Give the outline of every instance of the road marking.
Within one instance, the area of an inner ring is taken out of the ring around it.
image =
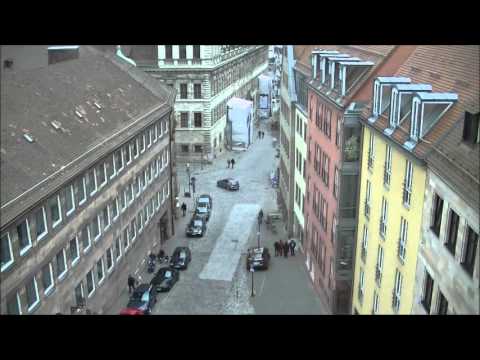
[[[260,290],[259,295],[261,295],[263,293],[264,283],[265,285],[266,273],[263,278],[263,279]]]
[[[146,260],[144,258],[141,263],[143,265],[144,264]]]
[[[139,268],[137,268],[134,274],[137,275],[138,271],[139,273]]]

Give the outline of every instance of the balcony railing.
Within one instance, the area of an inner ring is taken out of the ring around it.
[[[174,60],[172,59],[165,59],[164,62],[166,64],[171,64],[169,65],[174,64]]]
[[[195,58],[193,59],[192,60],[192,64],[201,64],[202,62],[203,61],[199,58]]]
[[[188,63],[188,60],[186,59],[178,59],[178,64],[182,64],[184,65]]]

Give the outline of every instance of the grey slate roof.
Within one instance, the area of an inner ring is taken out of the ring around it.
[[[135,119],[141,117],[150,110],[157,108],[168,110],[172,106],[174,99],[173,91],[162,85],[159,81],[119,59],[113,54],[100,52],[92,47],[81,46],[79,59],[71,60],[32,70],[20,71],[3,71],[1,81],[1,154],[0,158],[1,184],[0,190],[1,202],[2,226],[5,222],[5,204],[81,156],[109,137],[132,124]],[[61,125],[61,130],[55,130],[50,123],[57,120]],[[23,136],[26,132],[35,139],[33,143],[28,142]],[[92,163],[98,160],[94,155],[88,160]],[[107,146],[116,147],[113,139]],[[95,106],[95,102],[101,106],[100,110]],[[82,118],[76,115],[76,111],[82,114]]]
[[[472,146],[467,145],[462,142],[463,126],[464,120],[462,116],[451,128],[432,148],[426,158],[427,165],[436,173],[465,201],[474,209],[478,210],[480,206],[480,201],[479,197],[480,193],[480,145],[476,144]]]

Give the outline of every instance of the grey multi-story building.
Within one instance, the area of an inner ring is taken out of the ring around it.
[[[480,136],[479,127],[478,74],[472,74],[478,80],[472,79],[473,88],[471,93],[476,100],[467,107],[467,111],[463,115],[463,127],[461,120],[434,146],[427,156],[427,177],[422,226],[422,239],[419,247],[413,308],[411,313],[418,314],[480,314],[479,282],[479,248],[478,244],[480,195],[479,188],[479,165],[480,151],[479,142]]]
[[[24,47],[2,48],[1,65],[1,229],[0,314],[41,314],[70,313],[79,307],[96,313],[103,313],[126,287],[128,274],[136,270],[147,252],[168,239],[173,232],[172,171],[172,135],[171,115],[173,111],[174,92],[113,54],[102,54],[92,47],[82,46],[74,48],[53,48],[36,51],[39,66],[19,62]],[[69,57],[69,51],[77,52]]]
[[[256,96],[257,77],[268,68],[268,46],[210,45],[135,45],[122,47],[124,54],[135,62],[136,66],[176,90],[177,94],[175,105],[176,143],[176,155],[178,160],[194,161],[202,159],[212,159],[227,146],[225,134],[226,128],[226,110],[227,102],[233,97],[238,97],[254,100]]]

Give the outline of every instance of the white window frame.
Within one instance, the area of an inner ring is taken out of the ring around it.
[[[87,199],[86,184],[86,180],[85,175],[82,175],[82,179],[83,189],[84,197],[78,203],[79,206],[85,203]]]
[[[152,162],[151,160],[149,167],[150,165],[150,182],[149,180],[150,184],[154,179],[154,178],[158,177],[155,174],[155,168],[156,170],[155,161],[154,159]]]
[[[104,180],[101,184],[100,183],[98,188],[100,189],[102,188],[107,184],[108,178],[106,170],[106,165],[104,161],[102,164],[103,166]]]
[[[379,302],[379,296],[377,291],[375,290],[374,289],[373,302],[373,314],[378,314]]]
[[[370,218],[371,206],[371,183],[367,178],[366,183],[366,197],[365,202],[369,209],[369,213],[367,214],[364,208],[364,213],[366,218],[368,219]]]
[[[156,212],[156,210],[154,198],[156,196],[152,196],[150,199],[151,208],[152,214],[152,218],[153,216]]]
[[[408,223],[406,219],[402,217],[401,216],[400,233],[399,244],[398,255],[403,265],[404,261],[405,263],[406,249],[407,238],[408,228]]]
[[[122,203],[120,200],[120,212],[122,212],[122,213],[126,210],[128,206],[126,194],[126,189],[122,189],[124,190],[120,191],[120,197],[124,198],[123,199],[123,205],[122,207]]]
[[[367,253],[368,241],[368,227],[364,224],[363,230],[362,245],[362,250],[365,250],[365,254]]]
[[[359,281],[359,295],[361,294],[361,298],[359,297],[359,301],[362,305],[363,304],[364,292],[364,280],[365,274],[363,268],[360,268]]]
[[[133,182],[128,185],[127,186],[127,191],[130,191],[131,195],[131,197],[129,203],[126,205],[128,206],[134,202],[135,198],[135,192]]]
[[[102,221],[101,222],[100,214],[97,214],[96,219],[99,231],[97,236],[93,239],[95,243],[98,242],[102,234],[102,229],[101,225]],[[92,223],[93,225],[93,222]]]
[[[403,276],[399,270],[397,268],[395,276],[394,291],[394,295],[397,300],[398,304],[396,310],[394,307],[394,311],[397,312],[400,310],[401,300],[401,293],[403,280]]]
[[[27,231],[28,245],[20,249],[20,256],[22,256],[28,251],[32,248],[32,242],[30,233],[30,229],[29,225],[28,218],[25,218],[26,225]],[[18,236],[18,232],[17,230],[17,234]],[[18,224],[17,225],[18,227]]]
[[[157,133],[158,135],[158,139],[160,139],[163,135],[163,128],[161,122],[162,121],[158,121],[156,124]]]
[[[372,161],[372,168],[375,158],[375,153],[374,148],[375,150],[375,144],[374,135],[373,131],[370,131],[368,154],[367,152],[368,159],[371,159]]]
[[[406,160],[406,165],[405,180],[404,178],[405,183],[404,187],[408,194],[407,201],[408,202],[404,202],[402,198],[402,200],[403,204],[409,207],[411,204],[412,189],[413,177],[413,164],[410,160]]]
[[[111,225],[111,221],[110,210],[110,206],[107,204],[102,210],[102,224],[104,221],[104,211],[106,207],[107,211],[108,225],[103,224],[104,226],[103,230],[106,231]]]
[[[62,214],[62,210],[61,206],[60,197],[59,195],[56,195],[57,199],[57,203],[59,214],[59,218],[56,222],[52,223],[52,229],[56,227],[61,223],[63,219]],[[50,208],[50,204],[49,202],[49,206]]]
[[[420,128],[421,124],[419,124],[419,109],[421,102],[421,101],[418,97],[414,97],[412,101],[411,117],[410,122],[410,138],[415,141],[419,141],[418,140],[420,133]]]
[[[72,184],[68,187],[70,188],[70,192],[72,203],[72,208],[68,210],[67,208],[66,210],[66,216],[68,216],[72,214],[75,210],[76,209],[75,202],[75,196],[73,184]],[[66,196],[68,196],[68,188],[66,191]],[[45,220],[45,224],[46,226],[46,222]],[[37,239],[38,241],[38,236]],[[44,215],[45,217],[45,214]],[[46,227],[47,229],[47,226]]]
[[[86,282],[87,298],[90,298],[95,292],[96,288],[94,272],[92,271],[94,270],[93,268],[86,274],[86,278],[85,280]],[[93,287],[91,292],[88,293],[88,278],[89,274],[91,274]]]
[[[104,264],[103,257],[100,257],[98,261],[95,263],[95,267],[97,276],[98,278],[98,265],[99,261],[101,263],[102,273],[102,278],[100,279],[98,279],[98,285],[100,286],[105,280],[106,276],[105,272],[105,268]]]
[[[165,192],[166,194],[165,187],[165,183],[162,187],[162,205],[165,201],[166,199]]]
[[[149,205],[148,207],[148,202],[144,205],[143,210],[145,214],[145,226],[147,225],[149,221],[151,216],[150,217]]]
[[[157,191],[156,198],[157,196],[157,210],[161,207],[162,201],[161,203],[160,191]]]
[[[168,198],[170,195],[170,182],[167,182],[166,186],[167,185],[166,197]]]
[[[125,164],[123,154],[122,148],[115,150],[114,153],[114,162],[115,160],[115,156],[118,152],[120,153],[120,157],[121,167],[120,166],[117,170],[116,168],[117,173],[117,174],[121,172],[125,167]],[[115,166],[116,167],[116,163]]]
[[[77,254],[76,258],[72,260],[71,265],[72,267],[76,265],[78,262],[80,258],[80,252],[79,245],[78,234],[76,234],[75,237],[75,241],[77,250]]]
[[[9,249],[10,259],[9,261],[1,266],[1,272],[2,272],[9,268],[14,262],[14,260],[12,248],[10,236],[9,232],[5,232],[8,246]],[[4,235],[3,233],[2,235]]]
[[[153,178],[158,178],[159,173],[158,160],[156,159],[154,159],[153,162],[152,161],[154,171],[153,172]]]
[[[18,314],[21,315],[23,314],[22,309],[20,297],[18,291],[17,291],[15,296],[16,298],[18,310]]]
[[[57,275],[57,279],[60,281],[64,279],[68,271],[68,267],[67,265],[65,248],[62,248],[61,253],[62,251],[63,256],[63,260],[65,268],[63,272]],[[58,252],[55,256],[55,259],[58,266],[58,259],[57,261]]]
[[[156,143],[158,140],[158,131],[156,123],[153,126],[152,124],[154,136],[153,139],[153,143]]]
[[[90,225],[88,223],[82,230],[82,236],[84,230],[87,230],[88,240],[89,240],[89,244],[88,246],[83,248],[83,252],[84,254],[88,252],[90,249],[92,245],[92,241],[90,229]],[[83,240],[82,242],[82,247],[83,245]]]
[[[114,198],[111,204],[112,208],[112,216],[113,214],[113,207],[116,207],[117,211],[117,212],[116,216],[112,217],[112,222],[114,222],[118,219],[120,212],[120,208],[118,196]]]
[[[116,256],[115,261],[116,259],[117,263],[122,256],[122,241],[121,236],[117,236],[115,239],[115,249],[117,249],[116,244],[117,246],[117,241],[119,245],[118,249],[119,251],[117,255]]]
[[[166,135],[169,131],[167,121],[164,121],[161,123],[165,124],[165,129],[163,131]]]
[[[142,173],[143,179],[143,189],[144,191],[147,187],[149,183],[147,176],[147,167],[150,165],[147,165],[146,169],[145,167]]]
[[[136,225],[137,220],[136,217],[130,222],[129,226],[131,230],[132,228],[131,226],[133,221],[134,228],[133,226],[133,235],[131,233],[130,236],[129,235],[132,245],[135,241],[137,236]]]
[[[114,267],[115,263],[115,261],[112,246],[110,246],[106,251],[105,255],[107,264],[107,273],[111,273]],[[108,253],[110,253],[111,259],[111,265],[112,266],[108,267]]]
[[[387,201],[384,196],[383,198],[382,196],[382,202],[381,217],[380,221],[381,225],[383,222],[384,227],[383,234],[381,230],[380,233],[380,235],[384,238],[386,237],[387,231],[387,223],[388,205]]]
[[[27,308],[27,312],[29,313],[40,303],[40,299],[38,290],[38,286],[36,278],[36,276],[33,276],[34,286],[35,290],[36,298],[35,302]]]
[[[140,179],[142,175],[137,175],[136,178],[136,185],[137,183],[136,189],[137,187],[136,192],[136,194],[135,194],[137,198],[141,195],[143,187],[141,185]]]
[[[152,131],[151,127],[147,129],[148,136],[147,137],[147,149],[148,149],[152,146],[153,142],[152,135]]]
[[[46,296],[50,295],[53,290],[55,285],[54,281],[53,272],[53,268],[51,262],[49,262],[48,265],[50,277],[51,284],[50,285],[48,288],[44,289],[44,295]],[[43,270],[42,272],[42,281],[43,279]]]
[[[379,280],[380,284],[383,276],[383,269],[384,255],[384,251],[383,247],[379,245],[378,251],[377,254],[377,261],[375,269],[379,271],[380,275],[380,282]]]
[[[123,165],[128,166],[132,161],[132,155],[131,150],[130,143],[129,143],[125,145],[127,146],[122,147],[122,151],[125,153],[124,155],[128,152],[130,156],[129,157],[129,162],[125,161],[125,164]],[[124,156],[124,161],[126,158],[126,156]]]
[[[127,245],[126,247],[125,245],[123,246],[124,250],[125,255],[128,249],[129,249],[131,244],[130,240],[130,229],[129,231],[130,224],[128,224],[122,231],[123,244],[125,244],[125,231],[127,235],[126,241]]]
[[[110,180],[114,178],[117,174],[116,169],[115,158],[114,154],[116,153],[114,151],[110,156],[111,161],[112,173],[109,178]]]
[[[140,217],[140,223],[141,227],[138,229],[137,227],[137,233],[139,234],[143,232],[144,226],[143,212],[143,208],[142,208],[137,215],[137,219],[139,215]]]
[[[132,155],[133,159],[137,159],[140,153],[139,148],[139,144],[137,136],[130,144],[133,142],[135,142],[136,147],[136,151],[137,150],[135,154],[133,152],[133,146],[132,149]]]
[[[37,235],[36,240],[39,241],[43,239],[48,233],[48,226],[46,214],[45,206],[42,206],[42,210],[43,218],[44,223],[45,231],[39,235]],[[38,224],[35,225],[38,227]],[[35,221],[37,220],[35,217]]]
[[[94,189],[89,195],[92,196],[98,191],[98,187],[96,173],[96,168],[93,168],[94,183],[95,184]],[[90,174],[90,171],[86,172]]]
[[[169,163],[169,154],[168,147],[165,151],[165,168]]]
[[[388,176],[388,182],[384,182],[384,186],[385,185],[389,186],[391,182],[391,178],[392,170],[391,166],[392,164],[392,151],[391,146],[387,144],[386,147],[385,167],[385,171],[387,172]]]
[[[139,136],[143,137],[143,146],[141,150],[140,148],[140,154],[143,154],[146,150],[146,136],[145,131]]]

